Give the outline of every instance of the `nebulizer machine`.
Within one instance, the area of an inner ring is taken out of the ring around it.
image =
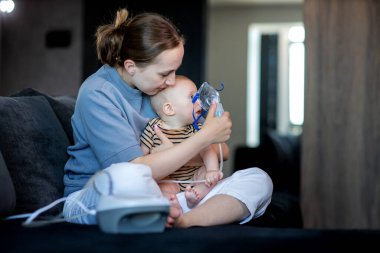
[[[61,198],[31,213],[11,216],[7,219],[28,218],[23,223],[24,226],[37,226],[66,221],[70,221],[66,218],[58,217],[48,220],[44,220],[34,221],[40,214],[50,209],[60,203],[67,201],[71,204],[78,205],[83,212],[77,216],[94,216],[100,228],[103,232],[116,234],[121,233],[152,233],[164,231],[167,218],[169,214],[170,204],[168,200],[163,196],[157,184],[153,179],[151,173],[151,169],[145,165],[126,162],[111,165],[107,168],[102,170],[90,179],[84,188],[91,187],[96,193],[98,197],[98,204],[95,209],[88,209],[81,201],[80,195],[74,198],[67,197]],[[201,85],[193,100],[193,104],[199,101],[202,111],[200,116],[196,118],[193,113],[194,121],[194,125],[198,130],[198,123],[201,117],[205,117],[212,103],[215,102],[217,105],[215,116],[222,116],[223,110],[218,91],[206,82]],[[220,155],[220,171],[222,168],[222,147],[219,143]],[[195,181],[188,181],[184,183],[194,183]],[[196,181],[199,182],[203,182],[206,180]]]

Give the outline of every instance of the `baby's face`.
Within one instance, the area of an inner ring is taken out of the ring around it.
[[[186,79],[176,79],[176,83],[173,87],[169,87],[169,89],[172,89],[171,96],[171,100],[176,116],[179,120],[185,124],[190,124],[194,121],[193,114],[193,110],[196,118],[201,114],[201,108],[199,102],[197,101],[193,104],[192,100],[195,95],[197,91],[196,85],[190,80]]]

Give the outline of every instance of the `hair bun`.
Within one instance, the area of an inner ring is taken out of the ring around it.
[[[127,9],[121,9],[117,11],[117,14],[114,23],[115,28],[117,29],[125,26],[126,24],[127,18],[128,20],[129,13]]]

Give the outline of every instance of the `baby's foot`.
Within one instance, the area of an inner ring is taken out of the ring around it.
[[[182,216],[183,212],[178,200],[175,194],[173,194],[169,196],[170,207],[169,214],[167,218],[166,227],[169,228],[173,227],[176,223],[178,219]]]
[[[198,204],[201,199],[200,194],[200,193],[195,187],[187,186],[185,190],[185,197],[187,202],[187,206],[190,208],[192,208],[197,204]]]

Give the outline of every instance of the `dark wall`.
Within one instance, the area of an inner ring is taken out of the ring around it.
[[[82,76],[82,50],[83,46],[82,41],[82,1],[78,0],[28,0],[26,1],[15,1],[15,8],[13,12],[8,14],[0,13],[0,95],[9,95],[27,87],[31,87],[53,95],[65,94],[70,95],[75,95],[80,85]]]
[[[181,1],[161,0],[163,1],[141,0],[125,0],[99,1],[85,0],[84,3],[84,54],[83,77],[84,78],[91,74],[100,67],[100,63],[96,58],[96,53],[94,45],[94,36],[97,26],[106,23],[112,22],[114,18],[117,9],[126,7],[133,15],[142,12],[156,12],[164,15],[173,21],[185,36],[186,40],[185,50],[185,54],[182,65],[176,74],[183,74],[188,76],[198,84],[204,80],[205,71],[206,21],[206,13],[207,9],[206,0]]]
[[[187,38],[183,64],[177,73],[187,75],[197,83],[204,79],[205,60],[206,0],[187,1],[121,0],[104,1],[96,0],[28,0],[26,1],[15,1],[16,6],[14,11],[10,14],[0,14],[0,95],[9,95],[25,88],[34,88],[52,95],[76,95],[81,83],[100,66],[96,56],[94,36],[97,26],[106,23],[112,22],[118,8],[127,7],[133,13],[144,11],[153,11],[163,14],[171,19],[181,30]]]

